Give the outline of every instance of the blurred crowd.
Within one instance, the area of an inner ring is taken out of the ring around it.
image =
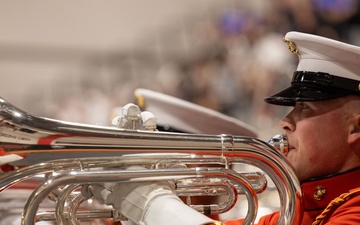
[[[80,89],[74,90],[67,90],[56,96],[57,104],[53,109],[53,117],[64,120],[97,124],[105,124],[110,120],[109,116],[112,108],[123,105],[133,100],[133,91],[137,88],[147,88],[187,100],[237,118],[246,122],[258,129],[262,138],[271,137],[277,128],[277,122],[285,112],[286,108],[269,106],[263,102],[264,97],[273,93],[289,83],[297,62],[297,58],[287,50],[287,46],[282,41],[283,36],[289,31],[297,31],[317,34],[355,44],[360,44],[359,5],[358,0],[257,0],[255,1],[242,1],[214,11],[211,15],[196,22],[187,33],[188,51],[184,57],[166,57],[161,60],[150,53],[133,53],[129,56],[113,58],[98,66],[93,64],[84,66],[82,79],[76,81]],[[58,86],[66,87],[67,80]]]

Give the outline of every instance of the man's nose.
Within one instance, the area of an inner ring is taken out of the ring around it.
[[[283,118],[282,118],[279,123],[280,127],[281,128],[286,132],[293,132],[295,130],[295,126],[291,119],[287,116]]]

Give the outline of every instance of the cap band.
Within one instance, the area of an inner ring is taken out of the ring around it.
[[[304,85],[305,84],[317,86],[322,86],[326,88],[334,88],[339,89],[345,91],[351,92],[354,94],[360,95],[360,82],[356,80],[351,79],[338,76],[332,75],[328,73],[319,72],[301,71],[295,71],[293,75],[292,81],[291,83],[295,85],[298,84]]]

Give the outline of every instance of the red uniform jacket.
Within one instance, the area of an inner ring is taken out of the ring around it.
[[[324,224],[331,225],[349,225],[360,224],[360,167],[347,172],[322,178],[310,180],[302,183],[301,187],[303,194],[304,215],[301,225],[311,225],[316,219],[316,217],[323,213],[322,217]],[[278,219],[279,213],[277,212],[261,217],[258,223],[260,225],[275,225]],[[243,219],[236,220],[227,221],[223,224],[230,225],[242,225]],[[331,207],[325,208],[331,203]],[[342,198],[337,198],[342,194]]]

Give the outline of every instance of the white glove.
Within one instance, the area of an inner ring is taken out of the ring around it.
[[[83,191],[83,195],[87,196],[91,193],[93,196],[102,200],[107,204],[113,206],[115,210],[120,211],[122,215],[139,225],[167,225],[171,223],[173,225],[197,225],[211,223],[214,221],[213,220],[184,204],[174,193],[174,185],[168,181],[158,181],[156,182],[119,182],[115,184],[111,183],[99,184],[93,184]]]

